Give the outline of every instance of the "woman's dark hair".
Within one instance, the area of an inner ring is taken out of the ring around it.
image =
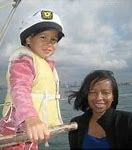
[[[68,97],[68,102],[70,103],[73,98],[75,98],[74,105],[74,109],[79,110],[81,110],[85,112],[89,107],[88,100],[88,94],[90,90],[90,86],[93,81],[94,81],[94,84],[98,82],[99,81],[107,79],[111,81],[113,97],[114,100],[112,102],[111,107],[115,109],[116,109],[116,107],[118,103],[118,87],[115,77],[114,79],[114,75],[112,71],[104,70],[94,70],[94,71],[87,75],[84,80],[79,90],[77,91],[70,91],[72,92]]]

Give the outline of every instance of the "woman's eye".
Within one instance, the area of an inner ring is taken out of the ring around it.
[[[103,92],[104,95],[108,95],[112,93],[110,92]]]
[[[96,92],[94,91],[90,91],[89,94],[92,95],[96,94]]]

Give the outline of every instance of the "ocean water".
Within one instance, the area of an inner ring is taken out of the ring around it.
[[[117,109],[132,111],[132,84],[125,84],[127,85],[123,85],[119,86],[119,103]],[[69,120],[73,117],[77,115],[81,114],[81,112],[76,111],[72,108],[74,107],[68,103],[67,99],[67,95],[68,95],[66,91],[70,90],[69,89],[63,88],[61,88],[61,95],[62,100],[60,100],[60,105],[61,113],[63,120],[64,123],[69,123]],[[46,150],[44,149],[53,150],[69,150],[69,147],[67,133],[60,133],[60,134],[53,136],[49,141],[49,147],[47,148],[45,148],[44,144],[40,144],[39,147],[40,150]],[[0,100],[3,100],[5,96],[5,90],[4,88],[0,88]]]

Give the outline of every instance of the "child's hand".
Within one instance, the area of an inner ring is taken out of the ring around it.
[[[50,136],[50,133],[46,124],[45,124],[37,117],[31,117],[29,118],[28,118],[25,120],[26,130],[28,136],[32,142],[37,142],[41,140],[49,141],[48,140]]]

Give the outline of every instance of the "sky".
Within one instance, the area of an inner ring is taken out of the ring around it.
[[[5,36],[0,46],[0,85],[5,83],[5,74],[7,67],[8,59],[11,54],[16,48],[20,46],[19,34],[22,20],[26,17],[38,10],[42,8],[52,10],[57,13],[60,17],[64,28],[65,37],[58,43],[58,47],[56,53],[52,57],[55,61],[59,76],[62,83],[77,83],[83,80],[84,78],[90,71],[98,69],[105,69],[113,71],[118,82],[132,82],[132,16],[131,18],[132,10],[132,0],[33,0],[21,0],[11,21]],[[12,4],[13,0],[0,0],[0,29],[1,29],[12,8]]]

